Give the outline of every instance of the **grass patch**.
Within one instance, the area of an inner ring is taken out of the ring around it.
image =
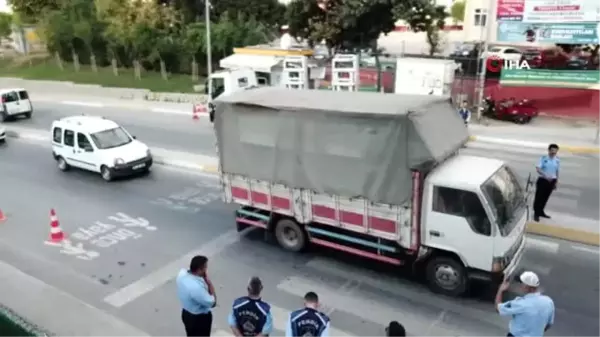
[[[93,72],[89,66],[82,65],[79,72],[76,72],[73,64],[64,63],[64,70],[60,69],[53,59],[37,57],[39,58],[30,58],[26,60],[23,58],[4,59],[0,58],[0,77],[13,77],[34,80],[44,80],[67,81],[82,84],[92,84],[101,85],[107,87],[117,87],[147,89],[156,92],[167,92],[194,93],[193,86],[204,83],[203,78],[198,81],[192,81],[191,75],[171,74],[168,80],[164,80],[158,72],[143,71],[141,80],[137,80],[134,76],[133,69],[127,69],[123,68],[119,69],[119,76],[115,76],[111,68],[98,68],[98,72]]]

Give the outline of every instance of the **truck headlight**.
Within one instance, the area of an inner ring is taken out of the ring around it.
[[[114,164],[116,165],[120,165],[124,164],[124,160],[121,158],[117,158],[114,160]]]

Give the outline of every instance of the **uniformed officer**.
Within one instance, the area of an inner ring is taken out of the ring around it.
[[[552,192],[556,189],[559,176],[560,166],[560,161],[557,155],[559,148],[558,144],[550,144],[548,148],[548,154],[541,157],[536,169],[539,176],[536,183],[536,190],[533,204],[534,216],[534,221],[539,221],[539,217],[550,218],[550,216],[545,213],[545,207]]]
[[[261,300],[261,292],[263,288],[261,280],[257,277],[252,277],[249,282],[247,290],[249,296],[244,296],[234,300],[232,308],[228,318],[229,325],[234,335],[238,337],[245,336],[267,336],[271,333],[273,321],[270,309],[270,305]]]
[[[286,337],[329,337],[330,320],[328,316],[318,310],[319,302],[317,293],[309,292],[304,296],[305,306],[303,309],[296,310],[289,315],[286,331]]]

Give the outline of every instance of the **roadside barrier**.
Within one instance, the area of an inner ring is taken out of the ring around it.
[[[0,336],[53,336],[55,335],[39,327],[20,316],[9,308],[1,304],[0,305]]]

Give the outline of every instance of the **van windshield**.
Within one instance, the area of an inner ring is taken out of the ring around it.
[[[482,185],[482,190],[487,201],[491,207],[497,220],[500,231],[503,236],[508,235],[516,225],[521,214],[525,209],[524,207],[526,204],[524,191],[516,175],[508,167],[503,166]]]
[[[132,142],[132,138],[128,135],[126,131],[120,127],[111,129],[91,134],[91,138],[95,144],[98,149],[106,149],[118,147]]]

